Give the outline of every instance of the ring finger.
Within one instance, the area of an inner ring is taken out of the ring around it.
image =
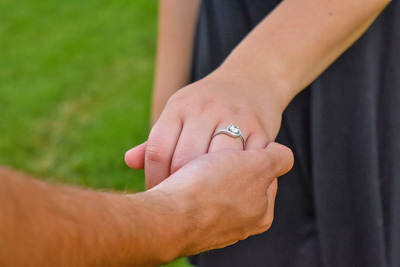
[[[211,139],[208,151],[209,153],[226,150],[244,150],[244,143],[246,136],[240,129],[240,128],[235,125],[231,124],[231,125],[225,123],[221,123],[216,129],[214,135]]]

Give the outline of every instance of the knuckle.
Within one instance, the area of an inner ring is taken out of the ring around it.
[[[286,147],[285,148],[285,160],[287,163],[287,170],[285,171],[288,171],[293,167],[294,163],[294,156],[293,152],[290,148]]]
[[[196,107],[201,114],[203,114],[213,110],[213,107],[215,107],[216,101],[214,99],[206,98],[208,99],[204,99],[200,101],[199,101]]]
[[[149,143],[146,148],[146,150],[145,157],[146,161],[156,163],[164,163],[167,159],[167,150],[161,145]]]
[[[250,233],[246,232],[242,232],[244,233],[241,233],[238,239],[239,240],[243,240],[247,239],[250,235]]]
[[[263,227],[265,230],[266,231],[270,229],[272,225],[273,221],[274,220],[268,220],[268,222],[264,223]]]
[[[274,218],[273,212],[268,212],[266,216],[264,218],[261,224],[261,229],[262,227],[263,231],[267,231],[272,225]]]
[[[181,100],[184,100],[185,96],[186,95],[182,94],[182,90],[180,90],[176,92],[171,96],[170,96],[166,104],[168,105],[170,104],[172,105],[183,101]]]
[[[183,88],[174,93],[168,100],[166,104],[166,106],[171,107],[176,107],[187,106],[193,98],[192,94],[188,93],[186,89],[188,88]]]
[[[246,225],[243,226],[245,227],[242,227],[235,229],[234,235],[235,237],[233,238],[237,241],[242,240],[244,240],[250,236],[252,231],[251,230],[252,227],[248,224]]]
[[[262,222],[257,229],[258,230],[254,233],[257,234],[261,234],[265,232],[270,229],[272,225],[272,221],[268,220],[266,220]]]
[[[229,107],[230,107],[231,112],[234,117],[242,116],[245,114],[252,114],[252,106],[250,103],[242,102],[238,102],[234,104],[230,103]]]
[[[270,209],[267,203],[268,202],[264,203],[263,203],[260,208],[260,214],[259,212],[257,217],[256,224],[256,234],[260,234],[268,230],[272,225],[273,220],[274,218],[274,214],[273,209]]]

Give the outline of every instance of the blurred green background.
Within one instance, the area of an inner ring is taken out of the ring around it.
[[[83,186],[130,191],[140,191],[144,189],[144,171],[134,171],[125,166],[123,157],[126,150],[146,140],[149,129],[149,114],[156,39],[157,0],[118,1],[94,0],[43,1],[31,0],[0,0],[0,164],[14,167],[48,180]],[[168,266],[190,266],[182,258]]]

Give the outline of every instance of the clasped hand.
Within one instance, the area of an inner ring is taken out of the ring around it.
[[[191,233],[194,237],[186,236],[187,244],[183,250],[186,255],[202,251],[226,246],[246,237],[266,231],[272,223],[275,197],[277,188],[277,177],[289,171],[293,163],[293,155],[289,149],[274,143],[269,145],[275,138],[279,129],[282,114],[279,104],[275,101],[272,92],[262,92],[261,88],[247,83],[241,84],[225,75],[211,75],[202,80],[187,86],[173,95],[168,102],[161,116],[152,129],[147,142],[128,151],[125,158],[128,165],[133,168],[145,168],[147,187],[155,193],[162,192],[161,197],[168,196],[168,198],[159,200],[164,203],[172,202],[176,205],[175,209],[183,205],[185,207],[183,213],[193,220],[190,224],[199,231]],[[239,152],[244,149],[241,140],[222,134],[211,138],[215,131],[225,128],[230,124],[239,125],[246,140],[245,151]]]
[[[276,99],[272,91],[265,90],[264,86],[258,85],[246,78],[220,71],[216,71],[202,80],[187,86],[176,92],[168,101],[160,117],[151,130],[147,143],[137,149],[145,149],[144,163],[147,187],[151,188],[158,184],[192,160],[204,154],[227,150],[244,150],[240,139],[230,137],[226,135],[219,135],[211,138],[214,132],[231,124],[239,126],[246,140],[245,150],[260,149],[265,148],[268,143],[274,141],[280,127],[282,112],[280,104]],[[128,165],[141,167],[141,163],[130,161],[128,156],[127,161]]]

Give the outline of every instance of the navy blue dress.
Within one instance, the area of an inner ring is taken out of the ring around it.
[[[258,266],[281,267],[324,266],[328,267],[349,266],[375,267],[400,266],[400,4],[398,0],[390,4],[362,37],[313,83],[295,98],[284,113],[282,125],[277,141],[289,146],[294,152],[296,162],[292,171],[280,179],[276,203],[275,220],[270,230],[263,234],[249,238],[229,247],[204,253],[191,258],[191,262],[199,266]],[[193,64],[192,81],[198,80],[217,68],[239,42],[270,12],[279,4],[279,0],[203,0],[199,16]]]

